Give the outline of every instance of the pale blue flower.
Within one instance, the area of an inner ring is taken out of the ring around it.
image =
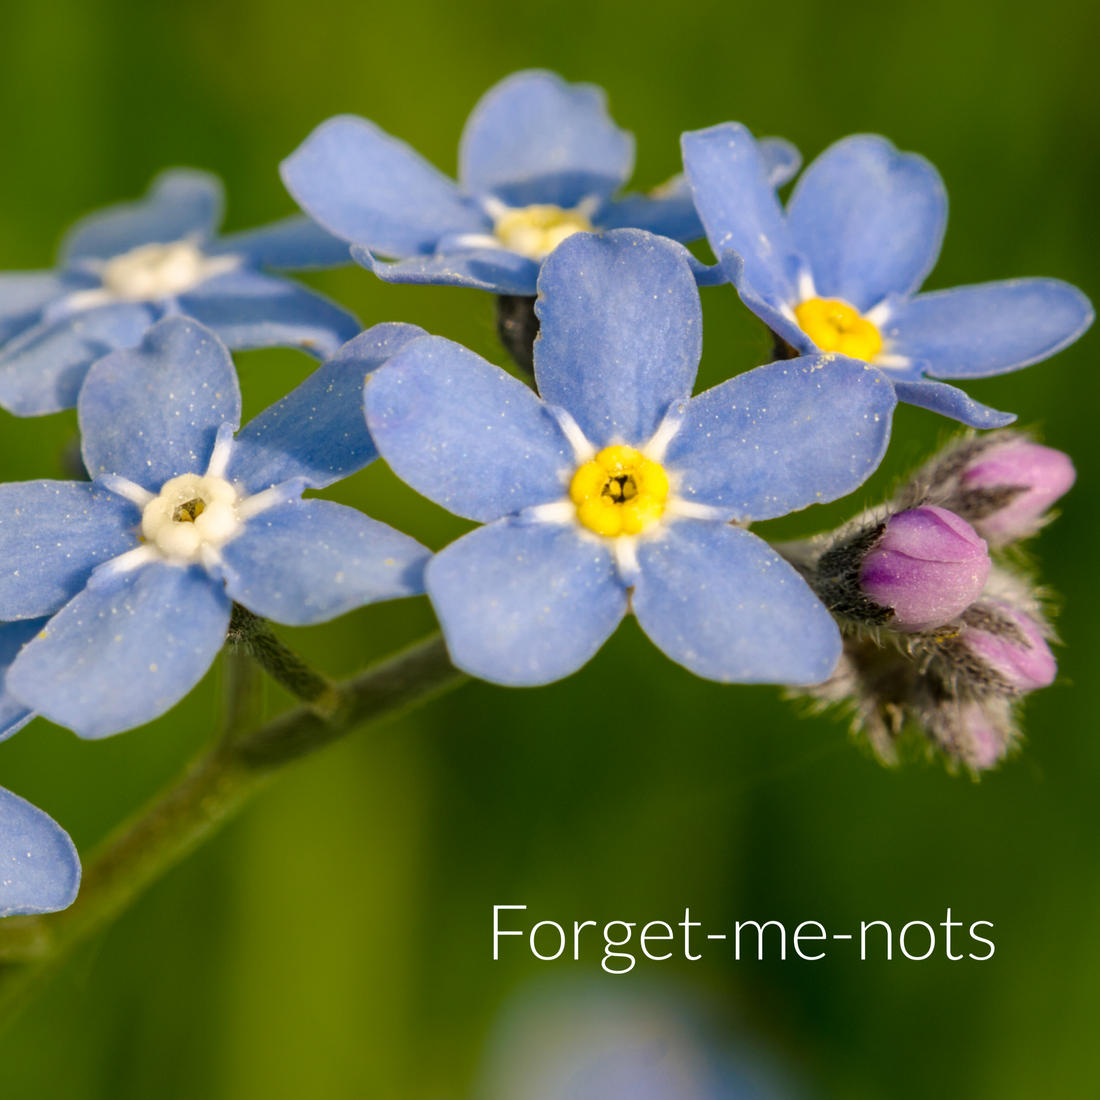
[[[648,195],[615,195],[633,173],[635,140],[610,119],[603,90],[589,84],[568,84],[554,73],[534,70],[514,73],[490,89],[474,108],[461,137],[457,185],[407,145],[357,116],[338,116],[323,122],[281,166],[288,190],[316,221],[353,244],[353,257],[388,282],[464,285],[505,295],[534,296],[540,265],[555,245],[572,233],[588,229],[641,228],[684,242],[704,235],[682,175]],[[761,144],[773,187],[792,177],[801,162],[797,149],[781,139],[764,139]],[[724,282],[724,273],[689,260],[701,281]]]
[[[186,314],[205,324],[234,351],[281,345],[297,347],[323,360],[360,331],[359,321],[342,307],[298,283],[264,272],[264,268],[306,269],[350,263],[347,245],[300,215],[253,230],[216,237],[224,205],[222,183],[209,173],[177,169],[159,175],[144,199],[104,209],[81,220],[66,234],[56,271],[0,273],[0,405],[19,416],[41,415],[74,406],[86,372],[95,360],[113,350],[138,345],[151,325],[166,315]]]
[[[543,328],[535,347],[535,374],[541,399],[523,384],[455,343],[435,336],[412,340],[365,383],[364,404],[372,436],[391,469],[417,491],[461,516],[486,524],[437,553],[427,570],[427,586],[456,665],[483,679],[514,685],[547,683],[577,670],[593,656],[629,609],[663,652],[701,676],[721,681],[810,683],[826,678],[840,655],[840,638],[833,620],[796,571],[746,527],[749,521],[774,517],[850,493],[876,468],[887,446],[895,393],[880,370],[841,356],[809,356],[758,368],[692,398],[702,339],[699,293],[680,244],[642,231],[617,229],[604,235],[576,234],[559,246],[542,267],[536,308]]]
[[[1092,303],[1076,288],[1055,278],[1024,278],[917,294],[938,256],[946,224],[947,195],[937,170],[921,156],[898,152],[886,139],[872,135],[851,136],[831,146],[804,171],[784,212],[770,183],[765,152],[742,124],[728,123],[682,135],[684,165],[710,245],[746,304],[798,353],[837,349],[869,360],[891,378],[901,401],[939,412],[976,428],[994,428],[1014,421],[1015,414],[998,412],[939,379],[959,380],[1001,374],[1042,361],[1077,340],[1093,321]]]
[[[28,620],[52,616],[16,655],[5,678],[12,699],[87,738],[100,737],[147,722],[177,703],[203,675],[224,642],[233,600],[264,617],[294,625],[322,622],[366,603],[419,593],[428,552],[412,539],[350,508],[320,499],[300,499],[304,488],[322,488],[366,466],[377,454],[363,423],[359,398],[363,377],[422,330],[406,325],[381,325],[359,335],[286,397],[237,432],[241,413],[238,382],[228,350],[212,332],[189,318],[168,317],[152,327],[138,348],[117,351],[99,360],[89,373],[79,401],[84,461],[92,482],[40,481],[0,485],[0,620]]]

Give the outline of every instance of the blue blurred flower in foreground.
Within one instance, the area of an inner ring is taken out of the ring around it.
[[[360,335],[282,400],[251,421],[234,440],[240,417],[240,391],[229,352],[211,331],[188,318],[170,317],[155,324],[139,347],[104,356],[90,371],[79,402],[84,461],[93,482],[40,481],[0,485],[0,619],[13,620],[53,616],[15,658],[6,676],[7,689],[20,703],[88,738],[100,737],[147,722],[175,704],[203,675],[224,642],[233,600],[259,615],[290,625],[322,622],[366,603],[419,593],[427,551],[412,539],[350,508],[319,499],[300,499],[304,488],[322,488],[360,469],[377,456],[359,410],[362,378],[404,343],[423,334],[411,325],[380,325]]]
[[[726,681],[812,683],[828,675],[840,654],[840,638],[831,616],[792,567],[738,523],[774,517],[852,492],[876,467],[886,449],[895,396],[879,370],[839,355],[813,356],[764,366],[690,398],[702,347],[699,293],[680,244],[639,230],[619,230],[603,235],[577,234],[559,246],[541,270],[537,307],[543,333],[535,345],[535,373],[542,400],[517,380],[457,344],[434,336],[412,341],[366,381],[364,403],[372,436],[391,468],[416,490],[460,515],[486,524],[438,553],[427,569],[427,586],[456,665],[481,678],[514,686],[546,683],[574,672],[593,656],[629,609],[663,652],[703,677]]]
[[[1078,339],[1094,320],[1091,304],[1077,288],[1056,279],[1028,278],[915,294],[938,258],[946,223],[947,195],[938,172],[921,156],[899,153],[886,139],[871,135],[850,136],[828,148],[802,175],[784,213],[770,184],[762,151],[744,125],[729,123],[682,135],[684,165],[709,242],[746,304],[797,352],[838,351],[879,365],[894,382],[900,401],[937,411],[978,429],[1002,426],[1016,419],[971,399],[959,388],[924,377],[955,379],[978,378],[1015,370],[1049,357]]]
[[[473,1096],[478,1100],[781,1100],[803,1094],[773,1059],[743,1038],[731,1042],[682,994],[647,988],[611,988],[593,983],[542,982],[528,987],[506,1004],[491,1032]]]
[[[318,223],[354,244],[354,258],[388,282],[467,286],[506,295],[534,296],[540,263],[558,243],[580,230],[639,227],[685,242],[702,237],[702,228],[682,176],[649,195],[613,196],[633,173],[634,136],[618,128],[608,114],[603,90],[591,85],[570,85],[555,74],[537,70],[514,73],[490,89],[476,105],[464,128],[459,151],[459,181],[457,185],[405,144],[363,118],[341,115],[323,122],[281,166],[289,192]],[[797,151],[786,141],[765,138],[761,145],[773,187],[792,177],[801,162]],[[382,263],[376,256],[396,257],[397,263]]]
[[[87,370],[96,359],[116,349],[136,346],[151,325],[165,315],[183,313],[209,326],[233,351],[281,345],[297,347],[323,360],[360,331],[359,321],[342,307],[299,284],[261,271],[262,267],[297,269],[337,266],[351,261],[346,245],[300,215],[264,227],[216,238],[224,205],[221,181],[205,172],[176,169],[156,177],[145,199],[104,209],[81,220],[66,234],[56,272],[13,272],[0,275],[0,405],[20,416],[42,415],[74,406]]]
[[[45,813],[6,789],[0,787],[0,918],[16,915],[52,912],[68,907],[76,897],[81,875],[81,868],[77,852],[66,832]]]

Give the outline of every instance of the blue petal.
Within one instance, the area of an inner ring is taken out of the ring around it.
[[[141,725],[166,712],[195,686],[209,667],[224,642],[232,604],[219,581],[211,580],[200,567],[183,568],[155,561],[128,572],[99,574],[47,624],[41,633],[22,650],[6,675],[10,692],[40,714],[88,739],[97,739]]]
[[[744,262],[744,277],[756,294],[774,308],[796,301],[796,282],[802,263],[791,238],[770,177],[772,171],[748,129],[737,123],[728,123],[681,135],[685,172],[693,190],[696,205],[714,255],[720,258],[728,249],[737,252]]]
[[[800,354],[813,354],[818,352],[816,345],[797,323],[779,308],[762,299],[745,277],[743,259],[736,251],[728,250],[721,254],[720,266],[736,289],[742,301],[775,333]],[[700,280],[700,286],[705,284]]]
[[[297,500],[272,508],[249,520],[243,533],[222,549],[229,596],[257,614],[287,625],[304,625],[322,622],[369,603],[423,593],[423,568],[431,553],[410,537],[351,508],[327,500]]]
[[[512,207],[536,203],[572,207],[588,196],[608,197],[632,175],[634,160],[634,136],[616,126],[608,112],[605,92],[589,84],[570,85],[556,74],[538,69],[513,73],[483,95],[466,122],[459,147],[459,180],[466,191],[475,194],[493,193]]]
[[[599,229],[630,228],[641,229],[682,242],[694,241],[705,235],[695,207],[693,195],[685,177],[681,174],[674,177],[658,188],[648,194],[636,193],[627,194],[605,206],[594,219]]]
[[[190,318],[170,316],[155,324],[138,348],[118,351],[98,361],[90,372],[79,400],[79,418],[83,439],[82,450],[85,466],[94,479],[104,474],[120,475],[156,493],[166,481],[183,473],[205,473],[218,429],[223,423],[239,424],[241,401],[236,373],[229,352],[214,334]]]
[[[1016,414],[997,411],[971,398],[963,391],[946,383],[923,380],[914,382],[894,382],[894,388],[899,401],[939,413],[974,428],[987,429],[1003,427],[1014,422],[1017,418]]]
[[[280,346],[298,347],[317,358],[327,358],[361,331],[361,325],[354,315],[320,294],[292,281],[245,268],[209,279],[179,298],[180,310],[209,328],[232,350],[243,350]]]
[[[51,271],[0,272],[0,346],[25,329],[36,323],[43,308],[68,293],[70,289],[66,281]]]
[[[356,337],[286,396],[253,419],[241,430],[232,448],[226,478],[241,483],[250,494],[295,478],[303,478],[309,487],[322,488],[352,474],[379,456],[368,431],[363,414],[363,386],[366,376],[382,365],[408,342],[426,334],[415,325],[388,323],[377,325]]]
[[[137,506],[87,482],[41,481],[0,484],[0,620],[29,619],[53,613],[85,585],[95,566],[139,546],[135,527],[141,520]]]
[[[369,376],[363,391],[367,423],[380,453],[399,478],[431,500],[466,518],[488,522],[531,506],[564,499],[569,473],[575,465],[571,448],[551,413],[527,386],[459,345],[440,337],[424,337],[407,345],[384,366]]]
[[[349,266],[351,259],[347,241],[330,233],[306,216],[294,215],[264,226],[223,236],[206,249],[207,254],[230,254],[243,255],[252,265],[289,270],[310,270]]]
[[[562,242],[543,265],[536,308],[542,327],[534,348],[536,380],[544,400],[568,409],[590,442],[598,446],[618,440],[641,445],[652,436],[671,403],[690,395],[702,349],[702,321],[699,294],[682,245],[641,231],[623,229],[598,236],[579,232]]]
[[[65,909],[76,899],[81,876],[81,867],[77,852],[67,833],[45,813],[10,791],[0,788],[0,918],[16,915],[46,913]]]
[[[530,259],[505,249],[479,248],[427,256],[419,256],[393,263],[386,263],[375,258],[368,249],[352,246],[351,254],[356,261],[386,282],[400,284],[457,286],[488,291],[496,294],[532,296],[536,294],[540,264]]]
[[[456,185],[405,143],[394,138],[369,121],[355,116],[336,116],[321,124],[281,165],[282,178],[288,190],[306,212],[329,231],[352,242],[389,256],[406,257],[432,251],[439,238],[448,233],[484,232],[490,224],[486,215],[461,196]]]
[[[5,676],[8,669],[24,645],[32,639],[48,621],[48,617],[0,624],[0,742],[7,739],[33,719],[35,713],[12,696],[6,689]]]
[[[764,137],[757,140],[757,146],[766,169],[769,184],[777,190],[794,178],[802,164],[801,153],[793,143],[778,137]]]
[[[623,228],[642,229],[683,242],[695,241],[706,235],[696,209],[694,195],[686,176],[681,173],[647,194],[631,193],[611,202],[600,211],[595,220],[600,229]],[[793,144],[781,138],[762,138],[757,143],[770,187],[779,188],[795,176],[801,165],[801,154]],[[700,281],[698,285],[720,285],[716,282]]]
[[[224,190],[220,180],[212,174],[191,169],[172,169],[157,175],[143,199],[107,207],[78,221],[65,236],[60,252],[61,261],[66,264],[83,259],[108,259],[145,244],[173,242],[190,237],[201,243],[209,239],[220,225],[224,208]]]
[[[940,250],[947,219],[947,195],[938,172],[923,156],[899,153],[889,141],[876,135],[855,135],[832,145],[808,167],[797,183],[787,210],[792,240],[809,260],[818,297],[840,298],[864,313],[892,293],[914,293],[934,266]]]
[[[762,540],[745,530],[716,523],[685,520],[666,525],[661,538],[638,541],[640,574],[633,592],[632,607],[642,629],[665,654],[703,678],[725,682],[807,684],[827,679],[841,655],[841,639],[834,620],[798,573]]]
[[[433,557],[426,574],[428,591],[445,635],[452,662],[475,677],[510,686],[530,686],[548,683],[573,673],[593,657],[626,613],[628,601],[605,540],[582,538],[573,525],[533,524],[509,518],[469,533]]]
[[[718,508],[728,517],[756,520],[777,517],[810,505],[834,500],[854,490],[878,467],[888,445],[892,414],[896,401],[891,383],[882,372],[861,361],[834,355],[815,355],[777,362],[748,371],[699,395],[688,404],[683,422],[667,447],[664,464],[677,481],[679,495],[685,499]]]
[[[45,321],[26,330],[6,345],[0,356],[0,404],[18,416],[38,416],[74,407],[88,369],[96,360],[112,351],[137,345],[156,317],[154,309],[145,303],[122,302],[74,313],[55,321]]]
[[[888,321],[883,333],[890,342],[889,352],[909,357],[932,375],[951,379],[980,377],[1009,372],[1048,358],[1079,339],[1095,318],[1090,300],[1076,287],[1056,279],[1030,278],[961,287],[920,295],[901,305]]]

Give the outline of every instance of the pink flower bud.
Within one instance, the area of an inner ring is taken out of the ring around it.
[[[982,452],[962,475],[962,485],[968,490],[984,489],[991,490],[1018,487],[1023,489],[1003,507],[974,522],[980,533],[995,543],[1002,544],[1031,535],[1038,529],[1040,519],[1050,506],[1073,485],[1076,475],[1072,462],[1066,454],[1027,440],[1019,440]]]
[[[888,625],[893,629],[905,632],[931,629],[953,620],[978,597],[988,577],[991,566],[986,543],[965,520],[945,509],[934,506],[922,506],[890,516],[883,537],[865,557],[860,567],[859,580],[863,593],[880,606],[892,609],[895,616]]]
[[[1001,730],[978,703],[970,703],[961,708],[958,717],[960,747],[966,760],[975,771],[987,770],[997,765],[1006,754],[1008,746]]]
[[[969,627],[962,638],[964,644],[988,666],[1021,693],[1048,686],[1053,682],[1057,671],[1056,661],[1038,625],[1027,614],[998,602],[996,608],[1000,616],[1016,625],[1020,638],[980,628]]]

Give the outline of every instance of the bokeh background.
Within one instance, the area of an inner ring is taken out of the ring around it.
[[[847,1100],[1093,1096],[1100,1073],[1100,757],[1096,698],[1100,460],[1096,429],[1097,333],[1051,362],[967,388],[1073,454],[1080,476],[1059,520],[1035,545],[1045,579],[1064,599],[1060,681],[1028,702],[1026,751],[978,784],[921,760],[887,771],[850,742],[842,721],[801,716],[774,688],[705,684],[663,658],[629,621],[581,674],[543,690],[505,690],[478,683],[293,768],[215,840],[172,873],[73,962],[0,1041],[0,1089],[6,1099],[376,1097],[433,1100],[471,1096],[487,1034],[502,1006],[533,975],[575,975],[622,984],[670,976],[710,1000],[821,1095]],[[697,0],[690,4],[419,2],[376,4],[338,0],[8,0],[0,13],[0,268],[49,267],[62,228],[89,208],[140,194],[161,167],[194,164],[225,178],[231,230],[292,212],[276,166],[320,120],[341,111],[365,114],[453,172],[459,129],[480,93],[513,69],[540,65],[608,88],[615,119],[638,136],[637,186],[654,186],[679,169],[678,133],[732,118],[795,141],[808,159],[845,133],[873,130],[929,157],[945,176],[952,203],[945,248],[929,288],[1030,274],[1064,277],[1100,301],[1100,215],[1097,208],[1100,8],[1086,0],[876,3]],[[992,962],[864,961],[838,946],[821,962],[741,961],[712,944],[699,962],[645,963],[623,979],[602,975],[596,959],[539,964],[514,940],[491,962],[491,904],[526,903],[533,920],[681,920],[685,905],[714,928],[742,919],[819,920],[837,932],[873,920],[992,920],[997,950]],[[208,739],[217,704],[216,670],[178,710],[149,727],[94,745],[39,720],[0,749],[0,780],[61,820],[83,851],[166,782]],[[413,321],[501,363],[488,295],[448,288],[388,287],[356,268],[310,278],[364,319]],[[345,674],[434,628],[425,599],[363,610],[327,627],[287,632],[291,642],[330,673]],[[404,488],[378,462],[332,494],[440,548],[464,526]],[[703,386],[766,360],[763,331],[727,287],[705,291]],[[831,525],[874,498],[943,436],[946,422],[903,405],[884,467],[856,498],[782,521],[776,532],[805,533]],[[75,416],[22,422],[0,412],[0,478],[58,477]],[[292,387],[313,365],[297,352],[239,355],[247,417]]]

